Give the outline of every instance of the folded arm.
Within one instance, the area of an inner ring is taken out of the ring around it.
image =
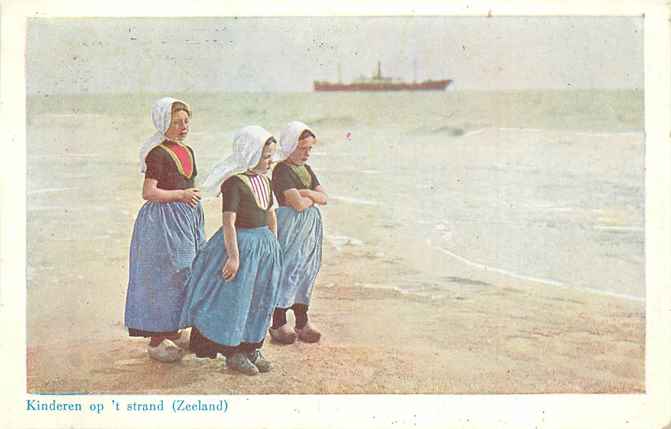
[[[328,201],[328,197],[325,191],[321,185],[318,185],[314,190],[302,189],[298,191],[301,197],[312,199],[313,204],[326,205]]]
[[[302,195],[296,188],[292,188],[284,191],[284,196],[288,205],[295,209],[296,211],[301,212],[306,209],[314,205],[314,201],[310,198]]]

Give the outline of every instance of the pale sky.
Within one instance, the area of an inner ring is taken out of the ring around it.
[[[29,94],[62,94],[97,93],[247,91],[311,91],[313,80],[337,80],[339,63],[344,83],[362,74],[370,75],[380,60],[385,76],[413,80],[415,61],[418,80],[449,78],[454,80],[454,89],[643,88],[643,18],[628,17],[384,17],[244,18],[61,18],[29,20],[27,39],[27,88]]]

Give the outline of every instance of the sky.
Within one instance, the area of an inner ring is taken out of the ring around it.
[[[383,75],[406,80],[454,79],[453,88],[470,90],[643,88],[643,19],[635,17],[444,17],[356,17],[88,18],[34,18],[28,20],[26,77],[28,94],[134,93],[139,92],[290,92],[311,91],[313,80],[338,81],[338,66],[344,83],[362,75],[371,75],[380,60]]]

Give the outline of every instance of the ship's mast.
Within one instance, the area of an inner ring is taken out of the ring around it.
[[[414,70],[413,79],[413,83],[416,83],[417,81],[417,64],[416,57],[413,61],[413,72]]]
[[[341,65],[342,64],[338,63],[338,83],[342,83],[342,76],[341,69]]]
[[[377,63],[377,73],[376,78],[378,79],[382,79],[381,68],[381,63],[379,60]]]

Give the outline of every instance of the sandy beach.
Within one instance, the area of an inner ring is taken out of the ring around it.
[[[644,391],[645,315],[643,264],[641,134],[622,132],[605,136],[575,132],[495,129],[490,125],[469,130],[470,116],[453,120],[446,132],[419,129],[410,123],[408,132],[376,123],[374,129],[352,122],[337,112],[315,125],[324,143],[316,149],[312,164],[333,199],[323,210],[326,232],[323,263],[309,314],[324,336],[319,344],[276,345],[267,340],[263,351],[276,367],[269,373],[249,378],[226,369],[224,359],[200,360],[189,354],[179,364],[161,364],[148,359],[145,340],[129,338],[122,322],[128,276],[128,251],[134,219],[141,204],[141,179],[136,170],[136,150],[151,129],[139,110],[130,113],[99,100],[83,99],[80,112],[71,101],[49,106],[33,100],[29,110],[28,159],[27,386],[30,393],[290,394],[393,393],[635,393]],[[205,112],[190,138],[204,176],[227,142],[216,112]],[[204,202],[208,238],[220,225],[220,202]],[[248,111],[243,102],[225,123],[260,122],[265,112]],[[372,189],[388,168],[407,175],[385,188]],[[437,184],[446,189],[433,206],[417,197]],[[341,142],[341,130],[350,129],[355,137],[350,147]],[[419,177],[403,160],[421,170],[448,174]],[[436,154],[420,166],[419,148]],[[279,128],[285,118],[276,117],[270,128]],[[204,97],[193,105],[207,105]],[[305,113],[289,112],[293,119]]]
[[[61,291],[53,296],[29,293],[28,391],[32,393],[153,393],[228,394],[431,393],[628,393],[644,391],[644,312],[642,305],[618,299],[559,289],[539,288],[507,280],[491,285],[475,285],[459,294],[439,300],[405,296],[393,291],[363,289],[353,285],[364,277],[382,275],[382,271],[403,269],[377,262],[353,249],[337,254],[332,249],[327,252],[311,310],[314,322],[323,330],[324,338],[318,345],[298,343],[284,347],[267,341],[264,351],[276,366],[271,373],[249,378],[226,369],[223,360],[200,360],[189,354],[179,364],[163,364],[148,359],[144,340],[128,338],[119,320],[124,297],[123,272],[117,264],[91,263],[97,278],[116,285],[93,292],[74,280],[68,292]],[[53,303],[47,311],[44,302]]]
[[[66,275],[60,289],[28,289],[28,391],[32,393],[148,393],[232,394],[427,393],[628,393],[644,391],[644,309],[641,303],[568,289],[551,288],[492,275],[488,281],[466,281],[467,277],[451,279],[468,285],[441,299],[409,295],[393,290],[362,288],[357,284],[385,276],[400,275],[409,267],[380,259],[357,246],[346,245],[339,251],[327,244],[322,272],[315,290],[311,319],[323,330],[324,338],[318,345],[298,343],[284,347],[267,341],[263,351],[276,364],[273,372],[250,378],[226,369],[223,358],[202,361],[189,354],[179,364],[163,364],[148,359],[145,340],[127,338],[120,313],[124,303],[126,256],[122,247],[110,259],[76,258],[62,261],[69,266],[86,265],[93,280]],[[78,244],[78,251],[86,255],[85,243]]]

